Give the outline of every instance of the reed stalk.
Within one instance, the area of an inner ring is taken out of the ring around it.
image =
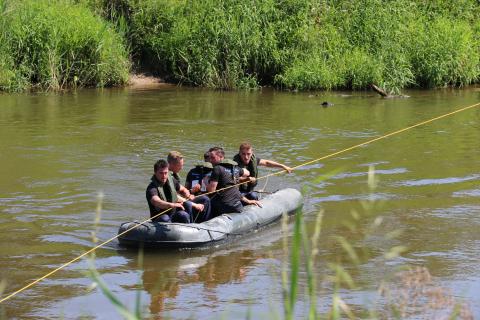
[[[88,260],[88,270],[86,274],[93,282],[92,288],[98,288],[115,308],[120,315],[125,319],[132,320],[138,320],[142,319],[141,298],[141,277],[139,277],[139,284],[136,293],[135,306],[133,312],[114,294],[107,284],[102,278],[95,265],[95,257],[96,259],[95,251],[93,251]],[[97,203],[94,221],[94,228],[91,234],[93,244],[97,244],[98,242],[97,234],[99,229],[99,225],[101,221],[101,214],[104,196],[102,192],[98,194]],[[143,250],[139,250],[139,254],[138,259],[140,267],[143,265]]]

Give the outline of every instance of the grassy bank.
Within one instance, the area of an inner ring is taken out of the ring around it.
[[[426,88],[467,85],[480,80],[480,24],[476,18],[480,13],[480,4],[473,0],[464,0],[454,4],[443,0],[423,2],[397,0],[386,3],[380,0],[335,1],[273,0],[186,1],[150,0],[141,1],[119,0],[113,4],[93,0],[89,2],[107,17],[123,17],[128,26],[128,36],[136,65],[159,74],[170,81],[208,87],[229,89],[273,85],[281,88],[307,90],[328,89],[365,89],[373,82],[392,92],[408,87]]]
[[[129,64],[127,51],[122,38],[113,30],[109,23],[94,14],[85,6],[72,3],[68,1],[27,0],[20,2],[5,0],[0,0],[0,89],[10,91],[27,89],[33,87],[58,90],[66,87],[89,86],[106,86],[126,83],[128,78]]]
[[[275,76],[291,61],[300,47],[308,44],[303,37],[304,32],[308,29],[310,4],[302,1],[279,2],[274,0],[256,1],[225,1],[209,0],[207,1],[146,1],[131,10],[130,20],[130,37],[133,49],[139,65],[159,73],[169,80],[188,84],[227,89],[256,87],[260,84],[272,84]]]
[[[0,0],[2,5],[0,21],[2,28],[0,51],[0,89],[21,88],[34,84],[53,88],[78,85],[110,85],[124,83],[129,64],[124,43],[130,48],[131,62],[137,70],[147,71],[160,76],[170,82],[224,89],[255,88],[261,85],[272,85],[282,89],[316,90],[329,89],[366,89],[373,82],[393,93],[410,86],[426,88],[467,85],[478,82],[480,78],[480,23],[476,17],[480,16],[480,2],[473,0],[460,0],[454,3],[445,0],[427,1],[394,0],[387,3],[380,0],[333,1],[317,0],[230,0],[180,1],[166,0],[92,0],[22,1],[20,5],[8,0]]]
[[[328,4],[323,3],[316,7],[314,12],[316,24],[313,33],[315,45],[312,50],[304,52],[277,77],[278,83],[291,88],[307,89],[330,88],[363,89],[370,83],[377,83],[393,92],[406,87],[418,87],[427,88],[449,86],[460,86],[473,83],[479,79],[480,72],[479,39],[479,24],[473,17],[478,15],[480,5],[472,1],[462,1],[465,10],[461,11],[447,1],[423,2],[415,2],[400,0],[385,3],[379,0],[348,1],[338,0]]]

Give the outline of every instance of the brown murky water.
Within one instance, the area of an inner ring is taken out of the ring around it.
[[[146,89],[83,90],[64,94],[0,94],[0,279],[7,281],[2,298],[93,247],[91,239],[98,193],[104,193],[102,218],[97,235],[103,241],[115,235],[121,222],[148,217],[144,193],[154,162],[172,149],[180,150],[186,157],[186,170],[212,145],[224,145],[230,158],[241,141],[247,139],[253,142],[258,156],[295,166],[381,135],[480,101],[480,89],[425,91],[411,91],[409,99],[382,99],[370,93],[293,94],[266,90],[258,92],[222,92],[164,86]],[[379,216],[383,219],[380,230],[355,245],[367,253],[357,268],[345,258],[343,263],[360,286],[357,290],[342,289],[342,298],[356,310],[368,309],[381,280],[396,267],[405,264],[427,267],[438,285],[450,290],[455,297],[468,302],[474,315],[480,317],[480,278],[478,274],[480,250],[480,108],[476,108],[298,169],[296,173],[270,178],[266,190],[274,190],[286,186],[306,189],[306,202],[303,210],[309,234],[313,230],[316,213],[323,209],[324,216],[315,271],[318,284],[318,307],[324,311],[330,306],[332,289],[325,278],[329,271],[326,263],[338,261],[341,249],[333,236],[341,236],[352,242],[359,238],[359,232],[348,230],[352,209],[363,217],[360,224],[365,229]],[[146,318],[216,318],[245,319],[250,312],[256,319],[281,315],[283,306],[281,274],[283,259],[281,226],[277,224],[234,242],[202,250],[171,252],[146,252],[141,266],[136,253],[122,249],[114,242],[97,251],[95,265],[110,288],[132,311],[139,291],[142,311]],[[115,308],[98,289],[90,290],[91,280],[84,274],[89,265],[82,259],[1,304],[2,316],[9,319],[91,318],[111,319],[120,317]],[[302,268],[299,280],[300,290],[295,312],[298,318],[308,315],[308,298],[303,294],[307,279]],[[382,256],[393,245],[405,245],[409,249],[400,257],[385,263]],[[367,172],[370,165],[375,166],[378,185],[371,195],[367,185]],[[359,202],[373,197],[376,207],[366,215]],[[395,230],[403,231],[398,238],[389,241],[384,235]],[[333,172],[333,176],[319,183],[318,176]],[[333,102],[335,106],[324,108],[320,105],[325,100]],[[261,170],[260,176],[273,171]]]

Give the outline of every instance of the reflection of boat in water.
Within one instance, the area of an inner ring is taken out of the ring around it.
[[[118,237],[119,243],[124,246],[139,246],[163,248],[170,247],[185,248],[205,245],[228,239],[229,237],[242,235],[256,230],[274,222],[280,219],[283,213],[292,213],[302,205],[303,201],[301,193],[295,189],[288,188],[277,191],[261,200],[262,207],[250,206],[246,207],[242,213],[228,213],[199,224],[193,223],[191,224],[148,222],[138,226],[138,222],[127,222],[122,224],[119,230],[119,234],[133,227],[137,227]]]
[[[211,319],[209,312],[224,299],[217,291],[244,282],[249,269],[253,268],[256,260],[267,257],[267,253],[256,253],[252,250],[233,251],[229,249],[221,250],[169,251],[158,252],[145,251],[141,268],[142,286],[150,296],[150,303],[149,307],[150,315],[149,319],[169,319],[169,313],[174,313],[176,318],[189,319]],[[126,250],[122,252],[136,268],[137,260],[131,251]],[[196,296],[194,301],[188,305],[184,304],[184,296]],[[209,316],[198,314],[203,312],[196,308],[205,307]]]

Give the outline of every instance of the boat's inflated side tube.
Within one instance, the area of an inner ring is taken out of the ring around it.
[[[119,244],[126,246],[165,247],[195,247],[223,240],[232,235],[240,235],[250,232],[267,225],[281,218],[282,214],[287,213],[291,213],[303,205],[303,198],[300,192],[295,189],[288,188],[280,190],[268,196],[261,200],[262,208],[252,205],[245,207],[241,213],[227,213],[200,224],[195,223],[187,224],[175,223],[147,222],[141,225],[137,222],[127,222],[122,224],[119,230]],[[124,234],[121,234],[131,228],[133,228]]]

